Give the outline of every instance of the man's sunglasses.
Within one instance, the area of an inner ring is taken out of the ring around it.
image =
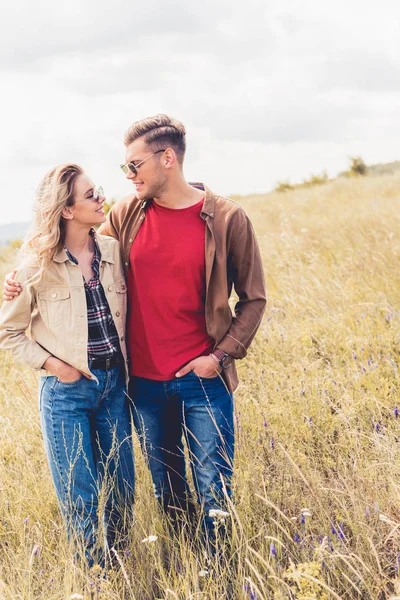
[[[157,151],[150,155],[140,162],[135,164],[131,163],[121,164],[120,167],[126,176],[130,171],[133,175],[137,175],[138,173],[137,169],[146,161],[150,158],[156,154],[161,152],[165,152],[165,149],[161,149]]]

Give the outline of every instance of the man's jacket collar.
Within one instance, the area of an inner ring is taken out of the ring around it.
[[[215,212],[215,196],[211,190],[207,186],[200,182],[189,182],[190,185],[195,188],[205,192],[205,198],[202,210],[200,215],[210,216],[208,217],[214,218]],[[141,204],[141,209],[144,210],[146,209],[149,200],[144,200]]]

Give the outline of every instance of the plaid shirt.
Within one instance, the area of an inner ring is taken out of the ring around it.
[[[95,247],[93,260],[91,266],[94,272],[92,279],[88,282],[83,278],[86,297],[87,309],[88,331],[88,359],[102,358],[103,359],[111,358],[120,353],[119,338],[103,288],[100,281],[100,264],[101,256],[94,230],[89,233],[92,235]],[[78,265],[78,260],[65,248],[68,257],[71,262]]]

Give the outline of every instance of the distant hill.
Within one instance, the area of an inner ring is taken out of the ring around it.
[[[368,171],[370,174],[377,175],[392,174],[396,172],[400,171],[400,161],[395,161],[388,163],[380,163],[373,165],[368,165]]]
[[[365,165],[367,168],[366,175],[378,176],[385,175],[395,174],[396,172],[400,172],[400,161],[395,161],[388,163],[381,163],[370,165]],[[339,173],[337,177],[346,177],[349,175],[349,171],[343,171]]]
[[[0,246],[4,246],[8,245],[11,241],[23,238],[29,228],[30,222],[23,222],[21,223],[0,224]]]

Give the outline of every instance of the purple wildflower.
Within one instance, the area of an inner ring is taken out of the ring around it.
[[[250,598],[250,600],[257,600],[257,596],[256,594],[251,588],[248,584],[244,584],[243,589],[244,587],[244,591],[248,593]]]
[[[273,542],[271,542],[270,547],[270,551],[273,556],[276,556],[277,555],[277,551],[275,546]]]
[[[26,517],[23,522],[25,524],[27,524],[29,520],[29,517]]]
[[[266,429],[268,426],[268,424],[264,415],[263,421],[263,425]]]
[[[301,539],[299,534],[296,532],[294,536],[294,538],[293,538],[296,543],[300,543]]]
[[[301,523],[304,524],[305,524],[305,516],[302,512],[301,517]]]
[[[275,442],[273,437],[271,437],[270,442],[271,449],[274,449],[275,447]]]
[[[331,531],[334,536],[335,534],[336,536],[337,532],[334,522],[332,522],[331,525]]]
[[[396,419],[399,417],[399,409],[397,405],[394,409],[394,415]]]
[[[343,540],[347,539],[345,537],[345,535],[343,530],[344,524],[344,523],[342,522],[339,527],[338,534],[339,538]]]

